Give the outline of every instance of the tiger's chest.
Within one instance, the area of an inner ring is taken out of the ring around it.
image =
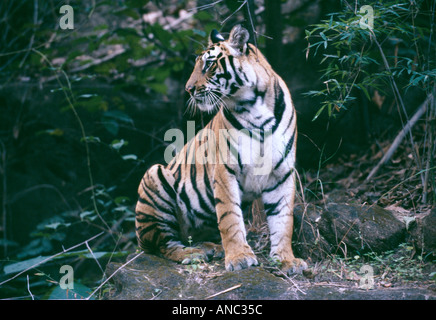
[[[295,152],[293,143],[290,143],[293,134],[291,122],[293,110],[291,106],[284,106],[283,116],[278,119],[274,111],[266,106],[264,97],[259,94],[253,94],[252,92],[246,94],[239,99],[234,112],[230,113],[224,113],[223,115],[231,125],[229,136],[232,143],[232,148],[239,151],[233,154],[237,159],[238,166],[233,166],[236,172],[237,178],[242,195],[244,201],[250,201],[259,196],[263,190],[272,186],[284,175],[293,168],[295,159]],[[230,159],[235,163],[235,158]]]
[[[274,134],[266,131],[262,139],[246,137],[240,140],[241,144],[239,155],[241,159],[239,165],[237,172],[237,178],[241,192],[242,201],[251,201],[259,197],[265,189],[269,188],[277,183],[294,165],[294,157],[286,157],[286,165],[277,167],[277,165],[289,150],[286,150],[287,139],[285,135],[278,134]],[[296,151],[292,150],[293,154]]]

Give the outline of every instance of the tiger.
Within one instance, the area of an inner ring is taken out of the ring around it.
[[[196,59],[194,68],[184,88],[189,94],[188,105],[204,112],[216,112],[211,121],[187,143],[167,165],[155,164],[146,171],[139,185],[135,222],[137,239],[140,249],[180,263],[188,263],[195,258],[207,260],[224,256],[225,270],[234,271],[258,265],[258,259],[247,241],[244,220],[245,209],[256,199],[262,200],[269,231],[270,255],[287,274],[300,273],[308,267],[304,260],[295,258],[292,248],[293,220],[293,211],[295,192],[295,165],[297,132],[296,113],[289,90],[284,81],[272,68],[257,47],[248,42],[250,33],[239,24],[231,29],[227,40],[216,29],[209,34],[209,46]],[[260,160],[268,157],[270,164],[259,168]],[[199,148],[204,154],[192,160]],[[215,142],[227,133],[225,142]]]

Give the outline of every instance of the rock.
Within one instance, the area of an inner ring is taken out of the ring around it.
[[[222,292],[230,288],[241,285],[235,289],[218,295],[213,299],[230,299],[234,300],[245,299],[297,299],[296,289],[290,290],[289,283],[260,267],[252,267],[234,272],[226,272],[223,265],[215,265],[214,270],[198,270],[189,272],[192,266],[179,264],[159,257],[144,253],[127,266],[122,268],[113,276],[112,280],[115,285],[116,290],[105,298],[110,299],[128,300],[137,299],[162,299],[166,300],[181,299],[205,299],[214,294]],[[109,276],[123,265],[119,263],[109,263],[105,272]],[[134,255],[131,255],[126,259],[130,260]]]
[[[330,203],[321,208],[313,206],[309,206],[304,213],[301,207],[296,207],[294,211],[294,232],[295,250],[297,254],[304,258],[310,257],[314,261],[321,259],[330,254],[343,254],[373,252],[380,253],[385,251],[394,249],[406,240],[406,230],[405,223],[401,221],[390,211],[384,209],[376,205],[370,206],[362,205]]]
[[[143,254],[124,268],[118,269],[123,265],[116,263],[109,263],[106,268],[106,274],[109,276],[116,272],[113,278],[113,282],[116,288],[116,293],[110,298],[125,300],[152,299],[164,292],[171,291],[172,295],[163,295],[168,299],[177,299],[178,292],[182,290],[181,286],[185,281],[185,277],[179,273],[173,262],[156,256]],[[135,255],[129,255],[126,261],[129,261]]]
[[[396,218],[393,213],[376,205],[370,206],[346,204],[340,204],[330,203],[322,213],[320,221],[318,225],[320,232],[328,242],[341,250],[345,253],[350,252],[356,252],[360,253],[371,252],[379,253],[396,248],[401,243],[405,242],[406,233],[405,224]]]
[[[296,206],[294,209],[294,222],[293,245],[294,255],[305,260],[315,261],[319,261],[325,258],[334,251],[334,247],[326,241],[326,239],[319,233],[318,224],[321,218],[321,210],[313,205],[310,205],[305,208],[301,206]]]
[[[318,284],[314,285],[306,280],[288,280],[274,275],[262,267],[252,267],[238,271],[230,272],[225,271],[223,263],[213,265],[213,270],[200,270],[188,272],[190,266],[181,265],[161,258],[143,253],[140,257],[123,267],[121,263],[109,263],[105,272],[109,276],[115,273],[111,280],[115,288],[112,292],[106,293],[105,299],[114,300],[134,300],[143,299],[172,300],[202,300],[206,299],[221,300],[330,300],[394,299],[412,300],[419,300],[436,299],[436,292],[425,288],[410,287],[370,290],[364,290],[352,285]],[[126,258],[130,261],[134,254]]]
[[[426,253],[433,253],[434,256],[436,256],[436,208],[434,208],[429,214],[416,218],[414,223],[409,227],[410,240],[418,251]]]

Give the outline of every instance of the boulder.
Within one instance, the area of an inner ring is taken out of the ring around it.
[[[419,216],[415,218],[415,220],[408,229],[409,231],[410,237],[409,241],[413,244],[418,251],[427,254],[433,254],[433,256],[436,256],[436,208],[433,208],[430,213]]]
[[[368,206],[364,205],[342,204],[330,203],[323,212],[320,221],[318,225],[321,233],[328,242],[336,247],[336,251],[340,250],[344,253],[351,252],[363,253],[368,252],[374,252],[379,253],[393,249],[405,241],[406,235],[405,223],[397,219],[393,213],[376,205]]]
[[[296,206],[294,209],[294,221],[293,244],[293,249],[295,256],[306,260],[315,261],[319,261],[325,258],[334,251],[334,247],[321,235],[318,226],[321,218],[322,210],[313,205],[310,205],[305,207],[301,206]]]
[[[294,247],[297,255],[317,261],[331,254],[341,254],[345,256],[349,254],[371,252],[379,253],[394,249],[406,240],[406,225],[395,216],[395,214],[376,205],[369,206],[363,205],[328,203],[325,207],[308,206],[304,211],[301,206],[297,206],[294,211]]]

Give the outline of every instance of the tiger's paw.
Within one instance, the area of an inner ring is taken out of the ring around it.
[[[296,258],[294,258],[290,260],[285,260],[281,261],[281,270],[288,275],[295,274],[295,273],[302,274],[304,270],[306,270],[308,267],[307,263],[304,260]]]
[[[183,260],[180,262],[183,264],[189,264],[196,263],[200,261],[209,261],[215,258],[221,258],[224,256],[224,252],[222,246],[210,242],[199,243],[196,247],[185,247],[183,250]]]
[[[257,265],[258,263],[257,259],[255,255],[250,247],[249,247],[244,250],[245,251],[234,253],[229,253],[225,255],[225,267],[227,271],[235,271],[247,268],[253,265]]]

